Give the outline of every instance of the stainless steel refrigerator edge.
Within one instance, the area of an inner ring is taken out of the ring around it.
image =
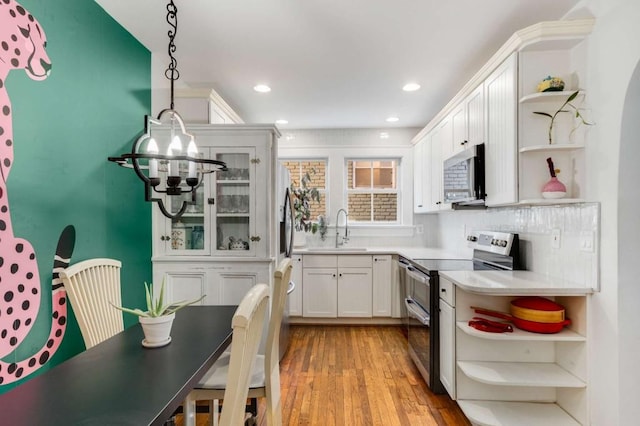
[[[281,164],[278,164],[277,171],[277,191],[278,213],[277,217],[278,223],[278,248],[277,265],[286,257],[290,258],[293,245],[293,235],[295,231],[293,205],[289,190],[291,182],[289,170]],[[287,297],[280,331],[279,354],[281,360],[287,350],[289,341],[289,302]],[[291,281],[287,292],[288,295],[296,290],[295,283]]]

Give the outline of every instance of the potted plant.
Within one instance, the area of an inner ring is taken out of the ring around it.
[[[535,111],[532,113],[544,116],[550,118],[550,123],[548,131],[548,140],[550,145],[553,144],[552,136],[555,120],[559,113],[564,112],[571,112],[572,109],[575,114],[575,118],[579,120],[578,126],[574,127],[571,131],[570,135],[575,131],[580,124],[590,125],[594,124],[586,121],[580,113],[580,109],[572,104],[571,103],[578,95],[580,90],[573,92],[555,113],[551,114],[544,112]],[[569,108],[571,109],[564,109]]]
[[[189,301],[182,301],[174,303],[165,304],[164,297],[165,281],[163,280],[160,291],[160,295],[154,299],[153,284],[144,283],[145,289],[147,308],[146,312],[138,308],[132,309],[110,304],[121,311],[139,316],[139,320],[144,332],[145,338],[142,342],[143,346],[148,347],[159,347],[169,344],[171,340],[170,333],[171,327],[175,316],[175,312],[187,306],[202,300],[205,296]]]
[[[308,171],[301,177],[300,186],[296,188],[292,183],[290,190],[293,199],[294,219],[294,227],[296,231],[294,245],[298,246],[303,245],[306,238],[306,233],[310,232],[314,234],[319,230],[318,223],[311,221],[311,202],[320,202],[320,194],[317,188],[311,186],[311,176]],[[314,173],[313,168],[310,173]]]

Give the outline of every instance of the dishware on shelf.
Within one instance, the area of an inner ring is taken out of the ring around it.
[[[191,235],[191,248],[194,249],[203,249],[204,247],[204,227],[202,226],[194,226]]]

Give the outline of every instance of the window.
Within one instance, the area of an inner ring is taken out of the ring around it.
[[[282,164],[289,170],[291,178],[291,182],[294,187],[300,187],[301,178],[308,173],[310,178],[309,186],[317,188],[320,194],[320,202],[311,202],[311,217],[314,222],[319,215],[326,215],[326,183],[327,161],[322,159],[303,159],[301,160],[281,160]]]
[[[398,169],[397,171],[398,160],[392,159],[384,159],[382,160],[347,160],[347,202],[350,221],[386,223],[398,221],[398,206],[399,192],[397,184]]]

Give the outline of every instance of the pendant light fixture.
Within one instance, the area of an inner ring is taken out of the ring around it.
[[[157,202],[162,214],[171,219],[179,219],[188,206],[196,203],[196,189],[201,186],[205,174],[227,170],[225,162],[202,158],[198,151],[193,135],[187,133],[183,120],[174,107],[174,83],[179,77],[175,55],[176,47],[174,41],[177,31],[177,6],[170,0],[167,6],[166,22],[170,25],[168,51],[170,61],[164,75],[170,82],[170,107],[161,111],[156,119],[146,114],[143,134],[134,141],[131,152],[115,157],[109,157],[108,160],[127,168],[132,168],[145,185],[145,201]],[[162,198],[154,197],[154,192],[171,197],[179,197],[178,201],[182,200],[180,208],[170,212],[165,206]]]

